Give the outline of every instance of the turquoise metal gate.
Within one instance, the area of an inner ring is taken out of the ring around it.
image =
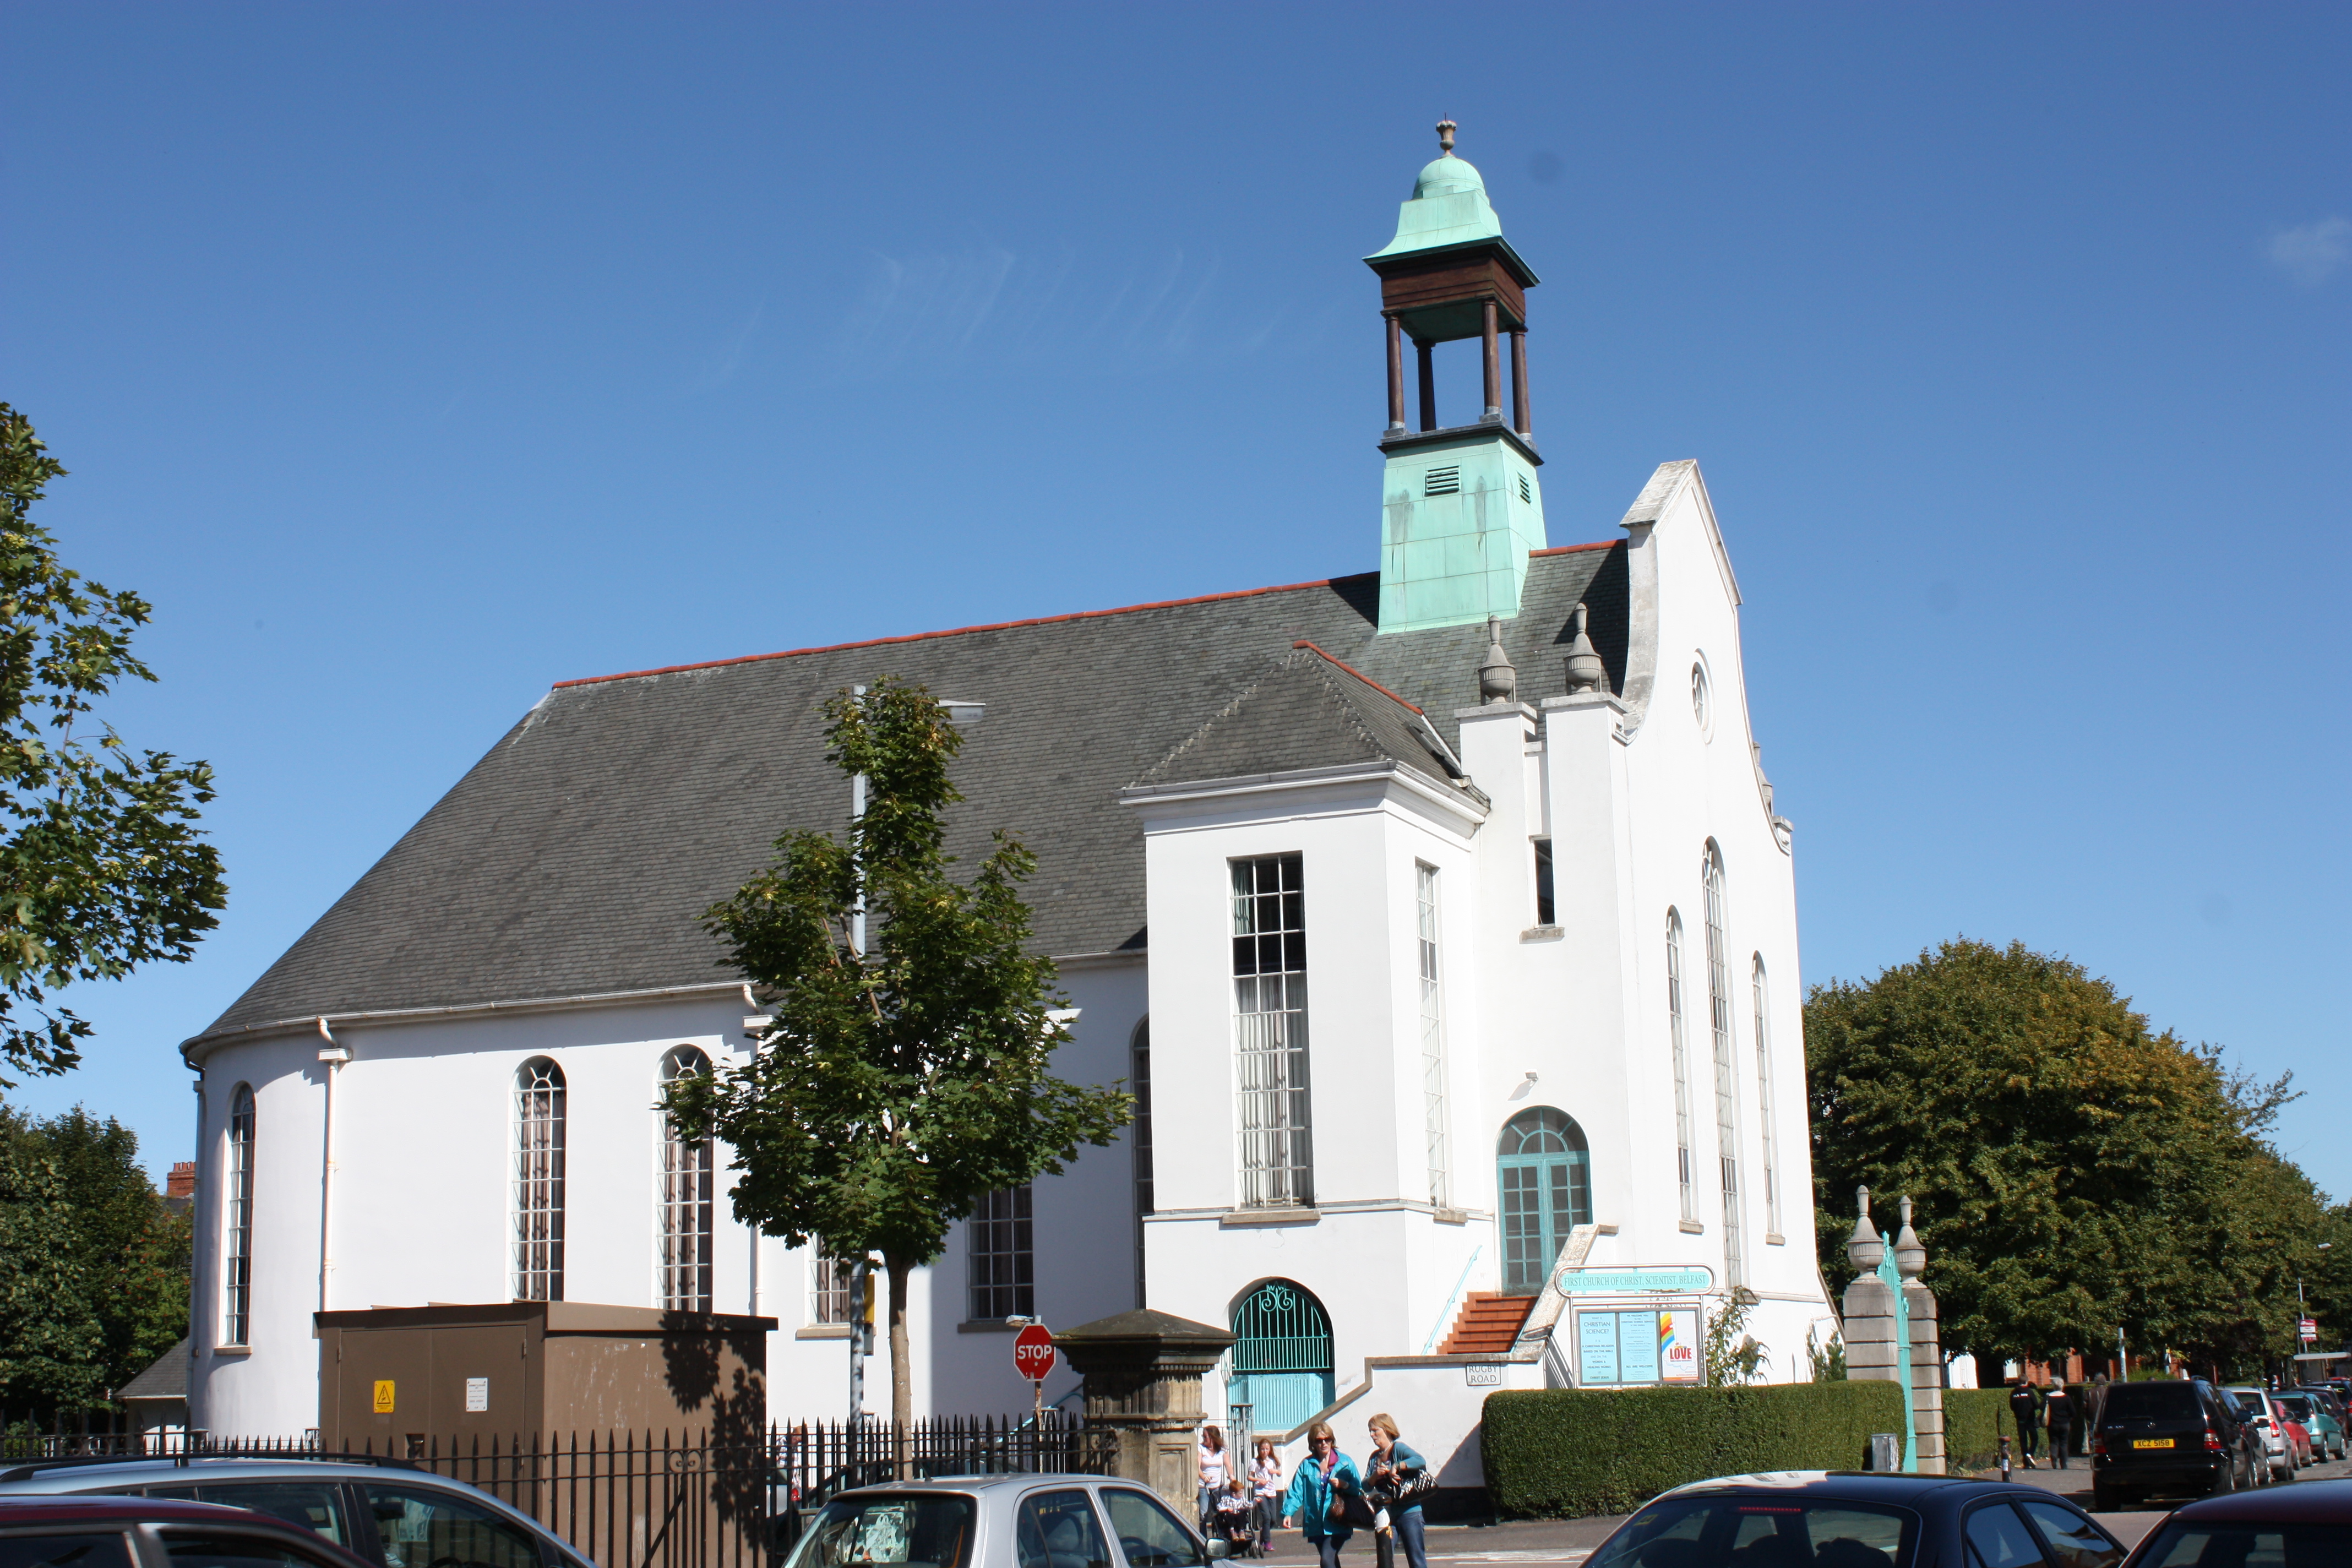
[[[1255,1431],[1278,1435],[1297,1428],[1330,1404],[1334,1394],[1332,1339],[1328,1317],[1314,1294],[1288,1280],[1273,1280],[1260,1287],[1243,1300],[1233,1315],[1232,1384],[1229,1403],[1251,1405]],[[1235,1434],[1237,1443],[1249,1435]]]

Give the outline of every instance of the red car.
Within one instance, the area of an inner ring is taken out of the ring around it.
[[[2294,1454],[2294,1465],[2296,1468],[2305,1468],[2315,1463],[2313,1440],[2308,1428],[2302,1423],[2293,1418],[2276,1398],[2273,1397],[2269,1402],[2274,1418]]]
[[[368,1563],[312,1531],[258,1512],[204,1503],[117,1496],[23,1496],[0,1498],[0,1560],[16,1568],[373,1568]]]
[[[2126,1560],[2124,1568],[2174,1568],[2178,1565],[2233,1564],[2279,1564],[2285,1568],[2352,1563],[2352,1480],[2325,1480],[2211,1498],[2187,1505],[2158,1522]]]

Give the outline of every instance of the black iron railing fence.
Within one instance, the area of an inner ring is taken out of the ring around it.
[[[761,1441],[714,1441],[707,1435],[619,1430],[584,1433],[408,1436],[330,1453],[310,1437],[228,1438],[199,1431],[140,1433],[102,1414],[43,1429],[0,1415],[0,1468],[80,1458],[388,1458],[476,1486],[533,1519],[602,1568],[757,1568],[796,1539],[802,1515],[845,1489],[903,1479],[997,1473],[1108,1473],[1116,1450],[1115,1435],[1051,1408],[1040,1421],[1033,1417],[937,1417],[898,1427],[886,1421],[774,1423]]]

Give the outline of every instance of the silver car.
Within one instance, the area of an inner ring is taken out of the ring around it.
[[[477,1488],[397,1461],[201,1458],[0,1462],[0,1495],[107,1494],[183,1500],[245,1508],[304,1527],[362,1558],[392,1568],[593,1568],[593,1564],[529,1517]]]
[[[940,1479],[863,1488],[840,1494],[813,1513],[785,1568],[1199,1568],[1229,1556],[1231,1547],[1222,1540],[1204,1542],[1158,1496],[1138,1483],[1082,1475],[996,1475]]]

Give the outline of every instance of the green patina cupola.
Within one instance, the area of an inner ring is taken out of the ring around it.
[[[1385,632],[1475,623],[1490,616],[1516,617],[1529,552],[1547,547],[1538,471],[1542,462],[1532,439],[1526,363],[1526,290],[1539,281],[1507,242],[1476,168],[1453,154],[1454,123],[1439,123],[1441,156],[1422,169],[1390,245],[1364,258],[1381,279],[1388,335],[1389,425],[1379,444],[1385,457],[1380,627]],[[1484,405],[1475,422],[1442,428],[1436,419],[1433,353],[1437,343],[1474,338],[1484,345]],[[1402,341],[1413,341],[1419,370],[1419,430],[1406,428]],[[1500,337],[1509,335],[1513,416],[1506,425],[1502,405]]]

